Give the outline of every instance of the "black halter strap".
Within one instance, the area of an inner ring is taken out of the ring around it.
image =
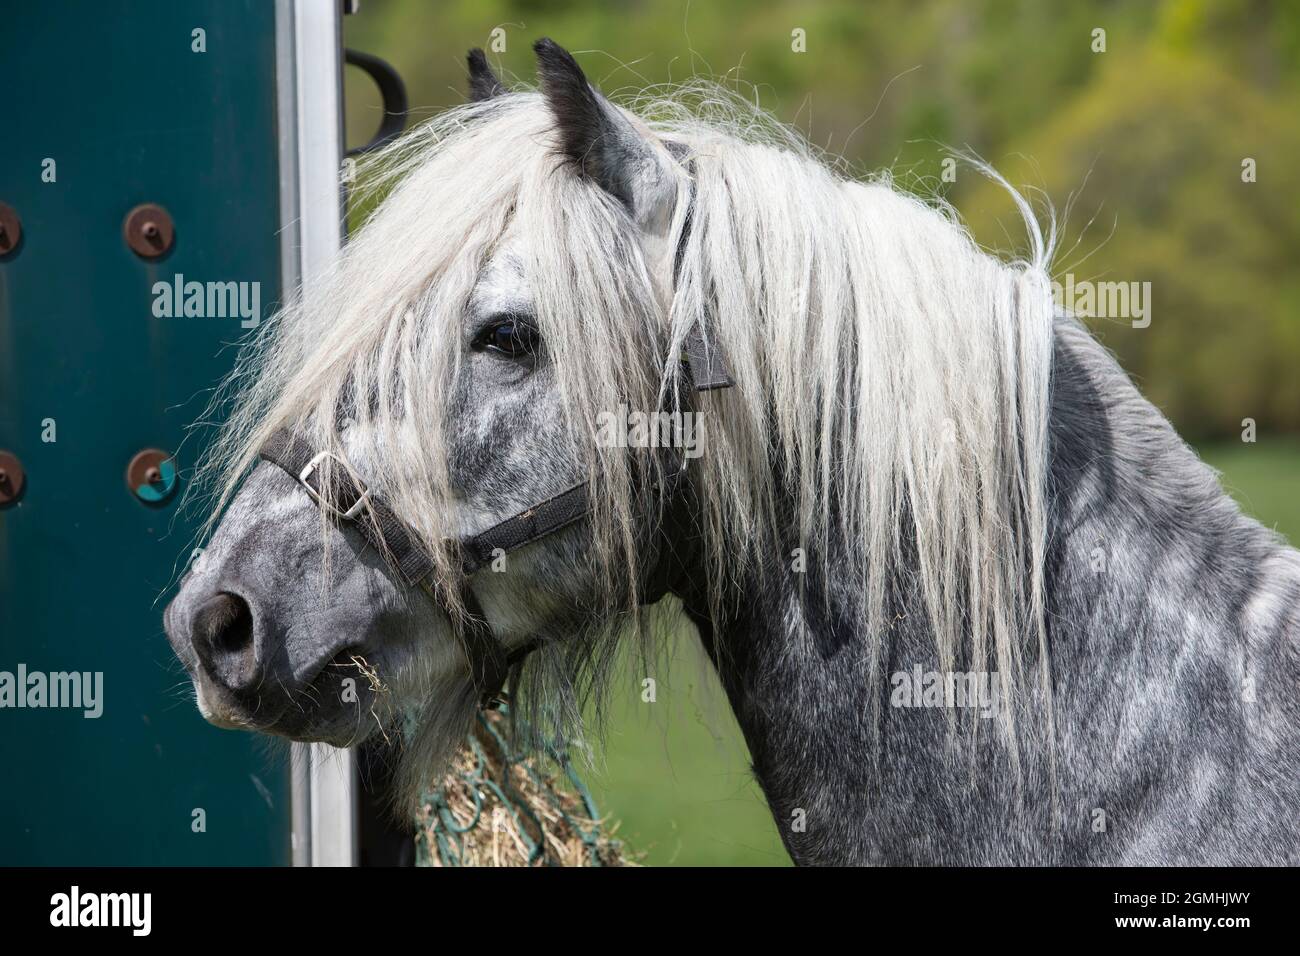
[[[315,503],[337,522],[350,524],[383,557],[405,585],[422,588],[442,607],[432,577],[434,562],[410,527],[374,492],[352,474],[345,462],[329,452],[318,452],[305,437],[289,429],[278,429],[261,448],[259,457],[283,469],[301,485]],[[497,555],[515,550],[581,519],[587,511],[586,484],[576,486],[477,535],[456,541],[464,579],[487,564]],[[495,706],[512,667],[538,646],[532,641],[508,653],[495,638],[475,594],[466,581],[459,594],[466,613],[463,634],[472,677],[483,707]]]
[[[432,579],[435,563],[410,526],[356,476],[342,459],[328,451],[318,451],[305,437],[289,429],[280,429],[260,448],[260,457],[286,471],[334,521],[350,524],[382,555],[405,585],[421,588],[446,610]],[[583,481],[475,535],[466,536],[451,543],[461,565],[460,603],[466,612],[462,631],[472,678],[484,709],[499,705],[503,689],[512,669],[541,644],[536,638],[508,652],[496,638],[469,583],[470,577],[497,557],[518,550],[585,518],[589,512],[588,484]],[[693,326],[684,340],[682,359],[695,392],[724,388],[733,384],[716,343],[706,344],[699,328]],[[662,491],[671,502],[685,473],[681,469],[667,476]],[[676,282],[691,223],[690,209],[674,261],[674,278]],[[655,587],[651,600],[661,597],[662,588]]]
[[[432,576],[434,561],[411,528],[365,483],[353,475],[346,462],[329,452],[318,452],[306,438],[288,428],[275,431],[260,450],[260,457],[284,470],[304,488],[315,503],[337,522],[350,524],[385,559],[405,585],[422,588],[442,607]],[[535,639],[507,652],[496,638],[467,579],[501,555],[508,554],[544,538],[586,517],[589,512],[588,482],[580,483],[481,532],[452,542],[459,557],[462,575],[460,602],[466,612],[462,634],[473,680],[484,709],[497,706],[510,671],[541,643]],[[678,471],[666,476],[663,490],[670,499],[676,494],[684,472]],[[708,384],[709,390],[726,385]]]

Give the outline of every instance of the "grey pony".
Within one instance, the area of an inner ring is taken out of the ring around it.
[[[676,549],[669,584],[713,660],[750,750],[754,770],[790,856],[799,864],[1115,865],[1300,863],[1300,638],[1295,611],[1300,590],[1300,555],[1240,510],[1158,410],[1145,401],[1111,356],[1072,318],[1056,322],[1051,390],[1047,610],[1055,739],[1050,746],[1026,734],[1014,759],[992,734],[979,734],[969,756],[952,746],[950,725],[924,709],[890,706],[884,685],[875,708],[863,693],[871,677],[848,622],[862,619],[859,594],[835,570],[846,565],[832,550],[816,559],[824,587],[807,587],[782,560],[748,570],[737,601],[713,614],[688,540]],[[331,587],[324,588],[320,518],[313,504],[290,477],[264,464],[249,479],[165,615],[168,637],[195,684],[202,712],[218,725],[347,745],[374,733],[364,715],[375,702],[363,685],[354,704],[326,692],[328,671],[355,649],[381,671],[417,645],[436,648],[410,681],[452,727],[473,713],[473,695],[436,607],[402,588],[352,531],[331,527]],[[472,422],[453,438],[455,479],[469,499],[488,497],[516,510],[539,498],[538,474],[555,484],[570,480],[565,454],[526,458],[482,437],[503,427],[562,440],[551,408],[527,382],[491,404],[482,396],[522,382],[515,373],[470,359],[454,395],[452,420]],[[544,83],[571,152],[586,172],[624,200],[633,192],[636,149],[593,93],[566,52],[539,45]],[[584,580],[556,583],[583,550],[577,530],[534,546],[520,580],[546,580],[551,609],[529,627],[559,642],[579,621]],[[941,670],[924,616],[914,614],[905,559],[892,594],[900,621],[883,639],[884,670]],[[504,254],[485,275],[482,299],[498,297],[521,277]],[[471,59],[474,95],[499,96],[504,91],[480,57]],[[381,462],[354,461],[361,474],[378,472]]]

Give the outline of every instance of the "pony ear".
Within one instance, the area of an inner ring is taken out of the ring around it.
[[[484,51],[478,47],[469,51],[467,58],[469,73],[469,102],[481,102],[506,93],[506,89],[488,64]]]
[[[654,141],[649,131],[636,128],[625,115],[596,92],[571,54],[547,37],[534,43],[542,89],[557,124],[561,151],[574,168],[623,203],[639,225],[657,232],[665,211],[670,219],[677,184],[671,167],[676,165],[663,147]]]

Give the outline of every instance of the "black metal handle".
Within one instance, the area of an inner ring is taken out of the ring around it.
[[[379,149],[397,137],[404,129],[408,114],[408,103],[406,89],[400,76],[392,65],[377,56],[350,49],[345,49],[345,62],[361,69],[374,80],[380,92],[384,111],[383,119],[377,133],[364,145],[347,150],[346,156],[351,157]]]

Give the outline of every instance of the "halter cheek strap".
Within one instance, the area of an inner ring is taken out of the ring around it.
[[[337,522],[350,524],[381,555],[404,584],[424,590],[439,606],[443,606],[431,579],[435,564],[410,527],[375,493],[354,476],[343,460],[328,452],[317,452],[307,439],[290,429],[280,429],[262,446],[259,457],[283,469],[304,488],[312,500]],[[458,541],[463,575],[467,578],[491,560],[496,548],[511,551],[579,519],[585,512],[585,486],[577,486],[478,535]],[[472,589],[465,583],[459,595],[466,614],[463,636],[474,685],[480,694],[480,706],[495,707],[511,668],[539,645],[533,640],[509,652],[498,642]]]

